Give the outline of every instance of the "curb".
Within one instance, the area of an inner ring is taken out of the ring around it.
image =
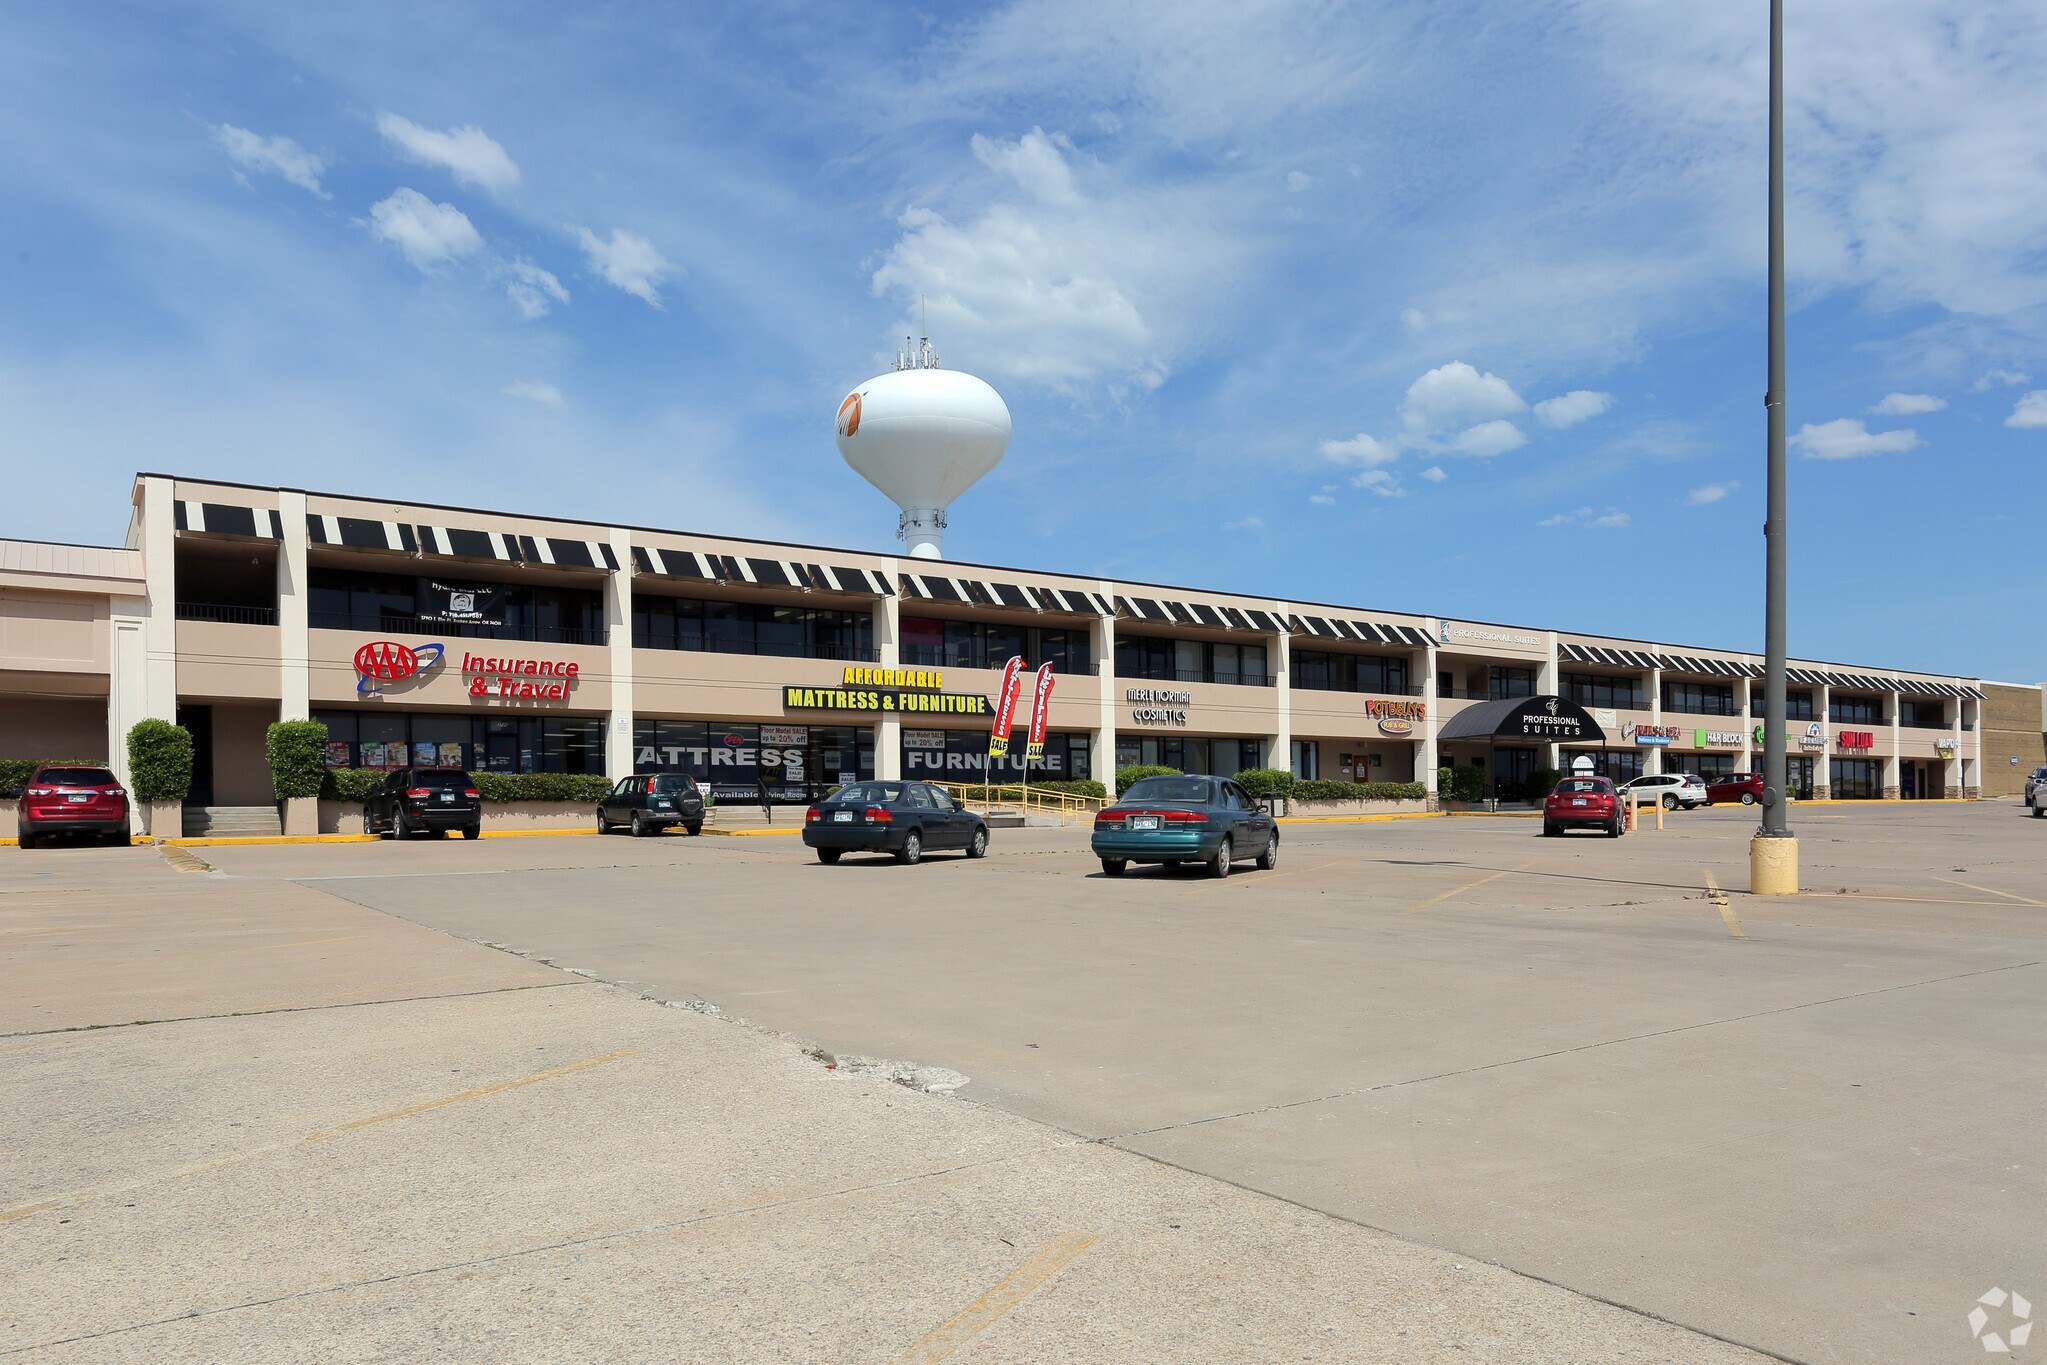
[[[1356,823],[1400,820],[1445,818],[1451,812],[1431,812],[1382,813],[1348,816],[1298,817],[1276,817],[1275,823],[1292,824]]]

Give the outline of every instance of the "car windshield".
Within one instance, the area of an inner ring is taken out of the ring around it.
[[[1121,799],[1126,802],[1149,802],[1204,803],[1209,799],[1210,785],[1207,780],[1199,777],[1162,776],[1142,779],[1123,794]]]
[[[111,772],[103,768],[81,767],[53,767],[44,770],[37,779],[41,783],[59,786],[115,786],[119,783]]]
[[[870,782],[851,785],[840,790],[832,799],[840,802],[887,805],[900,801],[904,787],[899,783]]]
[[[1576,793],[1603,793],[1607,787],[1601,779],[1582,778],[1584,779],[1569,779],[1559,784],[1557,790],[1561,792]]]
[[[693,778],[686,775],[671,775],[656,776],[652,784],[652,791],[658,794],[667,794],[694,792],[696,785]]]
[[[468,774],[460,770],[417,770],[412,775],[411,785],[431,789],[462,789],[474,784]]]

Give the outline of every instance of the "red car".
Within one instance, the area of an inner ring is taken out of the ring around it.
[[[1628,819],[1625,802],[1610,779],[1605,777],[1565,777],[1545,800],[1543,816],[1543,836],[1555,837],[1572,827],[1588,827],[1600,830],[1610,837],[1619,837],[1626,828]]]
[[[1761,801],[1764,788],[1762,775],[1753,773],[1732,773],[1708,780],[1708,805],[1738,802],[1744,805],[1755,805]]]
[[[73,765],[44,765],[38,768],[20,796],[18,843],[25,850],[57,833],[86,833],[112,837],[113,841],[124,846],[130,842],[130,805],[127,793],[113,773],[105,768]]]

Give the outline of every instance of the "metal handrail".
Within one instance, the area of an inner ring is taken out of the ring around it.
[[[174,607],[177,619],[187,621],[275,626],[278,622],[278,611],[276,607],[258,607],[209,603],[177,602]]]
[[[946,791],[964,808],[986,814],[996,810],[1021,810],[1024,814],[1048,814],[1064,823],[1091,821],[1093,815],[1110,803],[1108,799],[1046,790],[1021,783],[991,783],[987,784],[931,783]],[[999,797],[991,795],[994,790],[1009,793]]]

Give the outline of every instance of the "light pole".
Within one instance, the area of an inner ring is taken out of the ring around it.
[[[1767,456],[1764,789],[1761,825],[1751,844],[1751,890],[1753,894],[1792,895],[1798,893],[1798,845],[1788,826],[1786,732],[1787,611],[1786,492],[1786,417],[1783,158],[1783,0],[1771,0],[1770,36],[1768,194],[1769,199]]]

